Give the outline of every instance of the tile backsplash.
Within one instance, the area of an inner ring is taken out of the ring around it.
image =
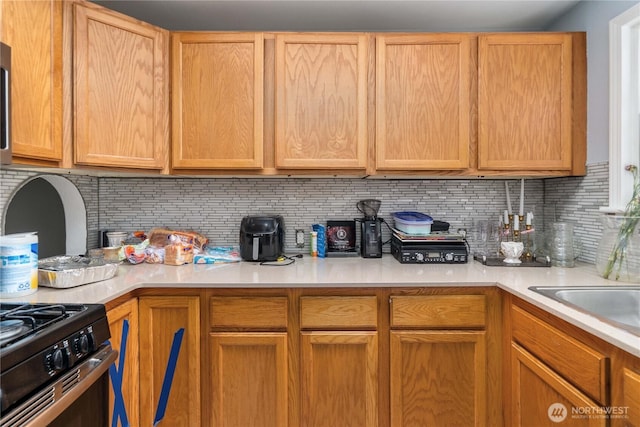
[[[602,234],[602,228],[601,219],[603,214],[599,212],[599,208],[608,205],[609,181],[609,173],[608,162],[587,165],[587,175],[583,177],[545,179],[544,196],[546,209],[552,217],[555,213],[556,221],[572,222],[575,226],[574,231],[580,254],[579,260],[595,264],[595,255],[598,243]],[[544,218],[548,222],[553,218]]]
[[[429,214],[435,219],[450,222],[452,229],[470,228],[474,219],[498,218],[506,203],[504,180],[385,180],[305,178],[293,178],[153,179],[109,178],[100,180],[100,205],[99,210],[101,227],[121,230],[149,229],[154,226],[192,228],[208,236],[215,245],[237,244],[240,221],[243,216],[253,214],[282,214],[285,221],[286,248],[294,247],[294,229],[309,230],[313,223],[324,223],[329,219],[350,219],[362,217],[355,207],[358,200],[372,198],[382,200],[380,216],[390,221],[392,211],[413,210]],[[527,180],[525,187],[526,209],[531,210],[535,206],[540,206],[543,200],[543,180]],[[519,203],[519,181],[509,179],[514,207]],[[388,231],[383,229],[383,239],[388,239]]]
[[[124,178],[65,175],[79,190],[87,206],[88,248],[97,247],[98,230],[148,230],[156,226],[196,230],[206,235],[214,245],[237,244],[240,221],[243,216],[253,214],[282,214],[285,220],[287,249],[294,246],[294,229],[310,230],[311,224],[325,222],[329,219],[353,219],[361,216],[356,207],[357,200],[374,198],[382,200],[380,216],[390,221],[392,212],[400,210],[414,210],[426,213],[437,219],[449,222],[454,230],[460,228],[470,229],[475,219],[497,219],[506,206],[504,180],[484,179],[451,179],[407,180],[328,178]],[[525,211],[534,211],[538,222],[542,220],[543,204],[554,204],[558,219],[580,222],[576,234],[584,246],[583,259],[593,262],[591,255],[598,238],[599,227],[597,208],[607,203],[607,164],[588,166],[588,176],[580,178],[530,179],[525,181]],[[4,209],[15,189],[25,180],[38,174],[21,170],[1,170],[0,206]],[[520,180],[508,179],[514,210],[519,204]],[[383,238],[387,239],[389,233],[385,228]]]

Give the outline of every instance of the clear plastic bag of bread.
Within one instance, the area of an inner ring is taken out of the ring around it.
[[[209,240],[206,236],[194,231],[173,230],[166,228],[154,228],[149,233],[148,238],[151,246],[158,247],[165,247],[168,245],[176,243],[175,238],[172,242],[171,235],[178,239],[182,243],[186,245],[192,245],[193,249],[196,253],[202,252],[209,242]]]
[[[170,243],[164,247],[165,256],[164,257],[164,264],[173,265],[181,265],[191,263],[193,263],[194,253],[194,245],[187,243],[188,244],[183,243],[180,237],[172,235],[169,238]]]

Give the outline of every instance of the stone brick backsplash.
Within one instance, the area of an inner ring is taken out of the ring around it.
[[[609,173],[608,162],[587,165],[587,175],[582,177],[544,179],[545,223],[553,221],[572,222],[574,226],[575,239],[580,250],[579,260],[595,264],[595,255],[598,243],[602,234],[602,228],[601,219],[603,214],[599,212],[599,208],[608,205],[609,183]]]
[[[282,214],[285,221],[286,248],[294,247],[294,229],[310,230],[312,224],[334,219],[350,219],[362,217],[356,208],[357,200],[372,198],[382,200],[380,216],[391,222],[391,212],[403,210],[414,210],[429,214],[436,219],[450,222],[452,229],[470,228],[474,219],[497,219],[506,205],[504,180],[469,180],[463,179],[421,180],[375,180],[336,178],[219,178],[215,179],[199,178],[194,179],[180,178],[156,179],[130,178],[100,178],[100,227],[112,230],[148,230],[154,226],[194,229],[208,236],[214,245],[237,244],[241,217],[253,214]],[[525,189],[525,210],[532,210],[543,203],[543,180],[526,180]],[[518,180],[508,180],[515,210],[518,206],[520,184]],[[383,239],[389,239],[389,231],[383,227]]]
[[[98,230],[148,231],[155,226],[196,230],[207,236],[214,245],[237,245],[240,221],[243,216],[254,214],[279,214],[285,216],[286,248],[294,247],[294,230],[299,228],[309,231],[312,224],[332,219],[350,219],[362,217],[356,208],[357,200],[373,198],[382,200],[380,215],[391,223],[391,212],[403,210],[416,210],[450,223],[452,229],[471,229],[474,220],[496,219],[507,206],[503,179],[457,179],[401,180],[330,178],[124,178],[64,175],[79,188],[87,209],[88,248],[98,246]],[[544,221],[570,221],[576,223],[576,237],[582,249],[580,260],[592,263],[601,232],[599,207],[608,204],[608,163],[588,165],[586,177],[525,180],[525,211],[534,211],[536,229],[544,230]],[[5,206],[14,192],[22,183],[39,174],[23,170],[1,170],[0,175],[0,204],[3,208],[2,221],[4,225]],[[519,180],[508,179],[514,211],[519,205]],[[389,231],[384,227],[383,238],[389,239]]]

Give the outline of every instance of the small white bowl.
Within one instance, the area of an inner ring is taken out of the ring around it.
[[[511,264],[520,264],[521,260],[519,259],[523,252],[524,246],[522,242],[517,242],[509,241],[507,242],[501,242],[501,250],[505,257],[503,262]]]

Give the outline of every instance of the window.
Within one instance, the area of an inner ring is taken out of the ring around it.
[[[628,164],[637,164],[640,168],[640,3],[611,20],[609,25],[610,43],[610,123],[609,154],[609,206],[600,210],[607,212],[622,212],[632,195],[633,180],[631,174],[623,169]]]

